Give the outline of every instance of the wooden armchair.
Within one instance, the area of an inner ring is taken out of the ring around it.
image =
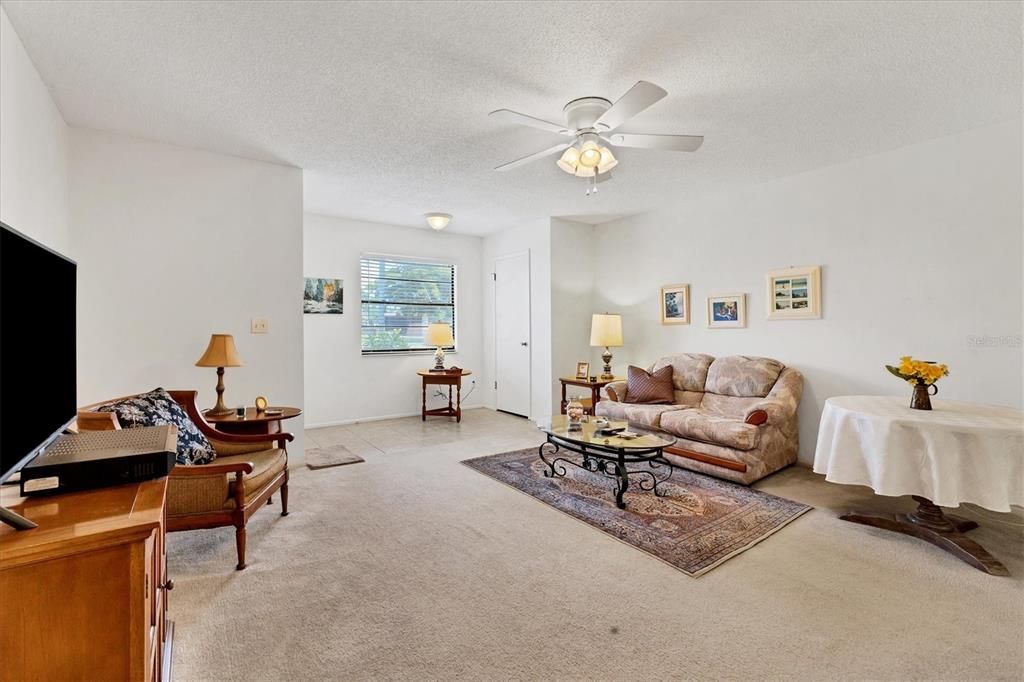
[[[217,431],[205,419],[196,405],[197,391],[167,391],[210,441],[217,453],[217,458],[210,464],[173,467],[169,477],[167,521],[167,531],[203,529],[232,525],[236,528],[237,571],[246,568],[246,525],[249,518],[264,505],[272,503],[272,495],[280,489],[281,516],[288,516],[288,485],[289,475],[286,444],[295,438],[289,433],[250,435],[234,434]],[[115,413],[95,411],[98,407],[115,401],[107,401],[80,409],[77,416],[77,427],[79,431],[121,429]]]

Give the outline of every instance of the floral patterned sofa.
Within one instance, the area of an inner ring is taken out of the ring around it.
[[[654,371],[672,365],[674,404],[642,404],[629,402],[626,381],[613,382],[602,389],[602,399],[594,408],[597,415],[659,428],[676,435],[678,442],[666,451],[666,457],[678,466],[745,484],[749,484],[791,464],[797,460],[799,441],[797,412],[803,389],[803,377],[799,371],[770,358],[735,356],[716,358],[703,354],[684,353],[661,358],[649,370]]]

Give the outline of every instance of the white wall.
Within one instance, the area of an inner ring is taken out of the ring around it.
[[[483,317],[484,381],[483,385],[485,404],[491,407],[495,406],[495,393],[493,387],[495,379],[494,289],[492,275],[496,258],[526,251],[530,253],[531,282],[530,337],[531,359],[531,419],[539,420],[551,415],[553,402],[552,381],[552,369],[551,234],[552,224],[550,219],[545,218],[532,221],[508,230],[487,236],[483,241],[483,264],[484,282]]]
[[[344,313],[340,315],[304,315],[305,387],[308,426],[312,427],[393,416],[419,414],[421,405],[421,382],[415,371],[433,366],[433,354],[362,356],[359,349],[361,324],[359,261],[362,253],[431,258],[456,264],[456,352],[446,354],[446,365],[456,365],[475,372],[463,383],[464,408],[483,404],[482,369],[483,365],[481,307],[482,303],[481,258],[482,241],[479,237],[305,214],[304,276],[344,279]],[[438,407],[448,401],[435,397],[428,398],[429,407]]]
[[[271,403],[303,406],[302,337],[302,172],[298,169],[76,128],[70,134],[72,249],[79,263],[79,399],[82,404],[160,387],[199,389],[201,407],[214,405],[215,369],[194,367],[214,332],[233,333],[244,367],[225,369],[227,405],[251,404],[257,395],[266,395]],[[297,438],[289,450],[298,461],[303,453],[302,418],[285,422]],[[269,334],[253,335],[248,332],[251,317],[269,318]]]
[[[940,383],[940,398],[1020,406],[1022,401],[1022,192],[1020,120],[923,143],[691,203],[668,205],[660,210],[596,227],[596,306],[623,313],[625,346],[614,355],[617,374],[629,363],[645,365],[664,353],[687,351],[722,355],[738,353],[774,357],[803,371],[807,380],[801,411],[801,461],[812,460],[819,418],[826,397],[845,394],[895,394],[909,398],[909,389],[882,368],[905,354],[949,364],[952,374]],[[765,274],[772,269],[815,264],[823,266],[823,320],[766,321]],[[704,298],[712,293],[748,293],[748,328],[707,330]],[[657,298],[661,284],[689,281],[694,313],[690,326],[661,326]]]
[[[0,221],[52,248],[71,257],[67,191],[68,187],[67,156],[66,152],[68,128],[5,13],[0,7],[0,153]]]
[[[597,311],[593,307],[595,242],[593,226],[553,217],[551,224],[551,317],[552,408],[554,412],[560,411],[561,387],[557,377],[574,375],[577,362],[591,362],[591,375],[601,375],[601,366],[593,363],[594,352],[589,345],[592,314]],[[589,390],[570,388],[566,395],[589,396]]]

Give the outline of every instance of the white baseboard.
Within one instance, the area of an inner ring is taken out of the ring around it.
[[[364,417],[353,419],[331,421],[312,424],[307,423],[304,428],[307,430],[337,426],[343,426],[361,423],[380,421],[409,417],[417,417],[422,415],[420,411],[384,415]],[[472,409],[491,409],[484,405],[478,404],[471,404],[461,406],[464,411]]]

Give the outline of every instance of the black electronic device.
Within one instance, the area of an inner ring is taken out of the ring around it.
[[[53,494],[143,481],[168,475],[175,463],[177,428],[173,426],[155,426],[115,430],[86,432],[61,436],[41,453],[21,469],[21,491],[23,495]]]
[[[65,256],[0,222],[0,483],[9,478],[56,439],[76,417],[76,263]],[[20,530],[33,528],[36,524],[0,506],[0,521]]]

